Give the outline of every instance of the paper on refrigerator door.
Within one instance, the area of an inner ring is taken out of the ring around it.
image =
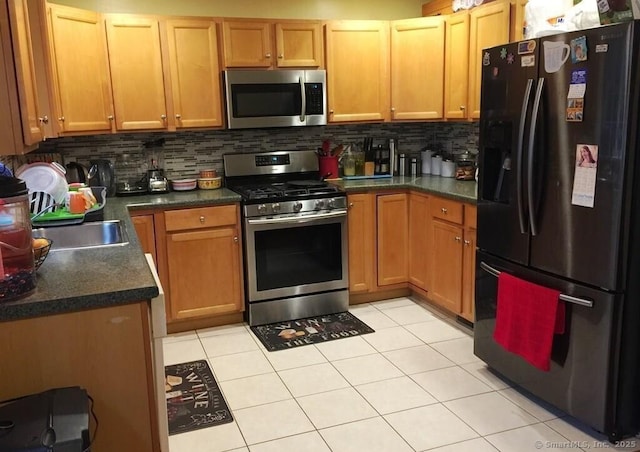
[[[572,196],[572,205],[594,208],[598,153],[598,145],[578,144],[576,148],[576,155]]]

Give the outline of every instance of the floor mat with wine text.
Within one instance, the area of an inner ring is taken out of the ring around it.
[[[372,333],[375,331],[348,311],[339,313],[325,315],[256,326],[252,326],[251,329],[269,351],[277,351],[307,345]]]
[[[201,360],[190,362],[165,366],[165,386],[169,431],[170,435],[232,422],[233,418],[206,360]]]

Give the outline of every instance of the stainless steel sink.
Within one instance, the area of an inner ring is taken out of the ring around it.
[[[111,221],[105,221],[89,222],[76,225],[72,225],[42,228],[33,229],[32,233],[33,237],[44,237],[53,241],[51,250],[89,248],[124,245],[128,243],[128,237],[124,227],[119,220],[113,220]]]

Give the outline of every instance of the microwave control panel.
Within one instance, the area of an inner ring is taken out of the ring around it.
[[[323,85],[319,83],[305,83],[306,107],[305,114],[310,115],[320,115],[324,113],[324,100]]]

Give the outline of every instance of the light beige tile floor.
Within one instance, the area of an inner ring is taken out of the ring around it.
[[[234,417],[233,423],[170,436],[170,452],[258,452],[281,451],[320,452],[419,452],[427,450],[437,452],[520,452],[562,448],[573,450],[604,450],[605,438],[545,403],[512,387],[472,354],[472,332],[438,311],[408,298],[400,298],[351,307],[351,312],[375,329],[375,333],[277,352],[268,352],[244,324],[234,325],[171,335],[163,341],[166,365],[207,358]],[[625,449],[605,448],[609,450],[640,451],[640,439],[635,438],[636,446]]]

